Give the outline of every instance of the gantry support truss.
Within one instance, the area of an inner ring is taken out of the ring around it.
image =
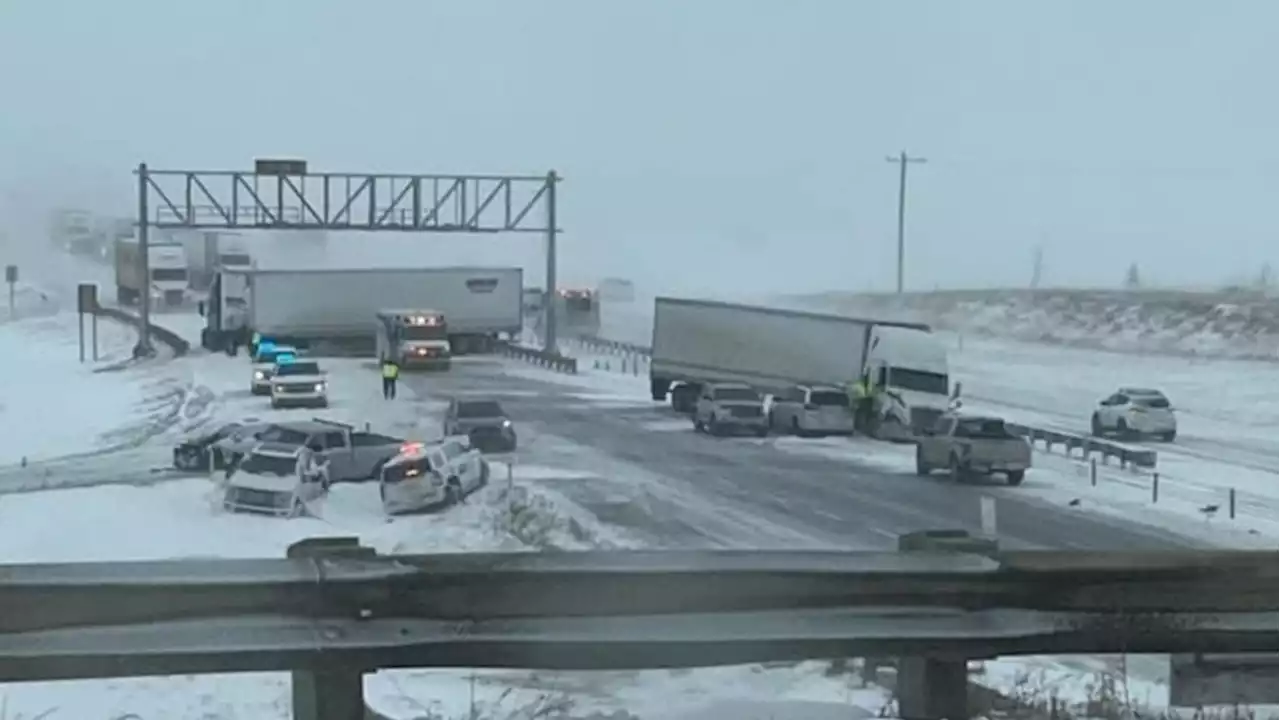
[[[137,166],[139,238],[143,277],[149,277],[146,248],[150,229],[243,230],[319,230],[446,233],[541,233],[546,235],[546,291],[548,299],[556,293],[556,186],[560,179],[553,170],[545,175],[310,173],[304,161],[259,160],[252,171],[152,170],[145,163]],[[135,355],[154,354],[150,339],[150,294],[141,293],[141,329]],[[547,350],[556,349],[556,321],[552,302],[544,302],[544,340]]]

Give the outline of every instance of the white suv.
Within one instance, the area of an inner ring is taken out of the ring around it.
[[[1154,436],[1171,443],[1177,436],[1177,422],[1173,407],[1169,400],[1161,391],[1147,388],[1123,387],[1116,392],[1101,401],[1093,413],[1091,420],[1091,433],[1096,436],[1112,433],[1125,437],[1136,436]]]
[[[854,429],[854,422],[848,393],[837,387],[809,386],[795,386],[774,396],[768,415],[771,429],[804,437],[827,435],[851,435]]]

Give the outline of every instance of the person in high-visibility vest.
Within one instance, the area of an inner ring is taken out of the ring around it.
[[[251,358],[256,357],[258,347],[261,340],[261,334],[254,330],[250,339],[249,352]]]
[[[855,382],[851,384],[850,393],[851,409],[854,415],[854,423],[855,429],[861,432],[867,432],[871,424],[874,398],[869,378],[865,373]]]
[[[393,400],[396,396],[396,384],[399,372],[399,366],[393,358],[386,358],[382,361],[381,370],[382,382],[384,398]]]

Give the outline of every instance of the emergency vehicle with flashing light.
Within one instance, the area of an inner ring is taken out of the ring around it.
[[[448,333],[449,329],[447,320],[442,312],[424,309],[384,310],[376,313],[376,332],[377,356],[380,361],[392,359],[404,369],[420,369],[448,370],[451,365],[452,351]]]
[[[490,465],[463,435],[445,438],[436,443],[406,442],[402,446],[399,453],[381,468],[379,480],[381,498],[385,512],[390,515],[427,510],[457,503],[486,484],[490,474]]]

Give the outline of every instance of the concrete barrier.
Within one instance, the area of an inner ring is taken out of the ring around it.
[[[499,352],[509,357],[523,360],[532,364],[558,372],[569,374],[578,374],[578,362],[576,358],[567,357],[557,353],[510,343],[499,343],[498,348]]]
[[[153,323],[151,327],[151,334],[155,339],[171,349],[175,356],[180,357],[189,353],[191,347],[189,342],[174,332]],[[118,308],[98,306],[95,310],[94,314],[101,318],[113,320],[136,328],[140,327],[140,317]]]

